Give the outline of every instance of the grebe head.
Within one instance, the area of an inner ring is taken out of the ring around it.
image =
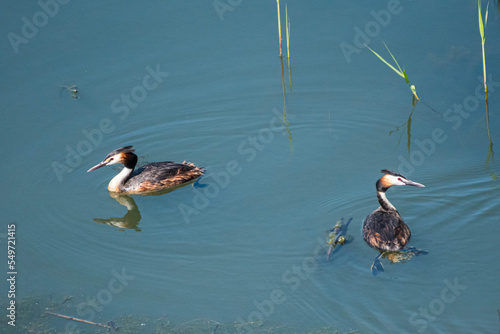
[[[91,168],[86,172],[89,172],[98,169],[107,165],[111,165],[121,163],[126,167],[130,169],[134,168],[137,162],[137,156],[133,153],[135,150],[131,148],[134,146],[126,146],[115,150],[109,153],[102,162]]]
[[[410,180],[398,173],[394,172],[390,170],[385,169],[380,172],[386,174],[376,182],[377,191],[384,192],[392,186],[405,185],[420,187],[425,187],[424,185]]]

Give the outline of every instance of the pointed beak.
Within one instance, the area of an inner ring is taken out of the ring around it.
[[[103,162],[105,161],[101,162],[95,166],[89,169],[87,172],[90,172],[105,166],[109,163],[107,162]]]
[[[414,186],[419,187],[425,187],[425,185],[409,180],[406,180],[404,181],[406,185]]]

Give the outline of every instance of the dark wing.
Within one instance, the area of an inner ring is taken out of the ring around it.
[[[376,210],[365,219],[362,230],[363,237],[370,246],[381,251],[395,251],[404,247],[409,241],[411,234],[408,227],[397,213],[393,212],[388,212],[381,210]]]
[[[152,181],[160,181],[168,178],[173,177],[178,174],[190,171],[196,167],[192,165],[177,163],[170,161],[164,162],[158,162],[145,165],[135,170],[132,178],[136,177],[146,179]]]
[[[396,239],[398,242],[399,249],[405,248],[409,241],[411,236],[411,232],[408,226],[403,222],[401,224],[395,228],[395,235]]]
[[[188,163],[177,163],[169,161],[167,162],[160,162],[148,164],[137,169],[129,180],[125,183],[125,188],[132,188],[136,191],[140,191],[155,190],[180,184],[187,182],[196,178],[203,174],[203,169],[199,168],[192,164]]]

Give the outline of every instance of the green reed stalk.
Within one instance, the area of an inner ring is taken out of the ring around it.
[[[279,37],[279,42],[280,54],[280,58],[282,55],[282,43],[281,28],[280,11],[280,9],[279,0],[275,0],[277,1],[277,11],[278,19]]]
[[[365,48],[366,47],[383,62],[390,68],[400,76],[405,79],[406,83],[409,85],[412,92],[418,102],[419,98],[416,92],[416,89],[414,85],[411,85],[409,79],[405,70],[400,67],[397,61],[385,43],[384,44],[385,46],[395,63],[398,68],[399,69],[397,69],[386,61],[386,60],[373,50],[365,44]]]
[[[288,63],[290,59],[289,45],[290,43],[290,21],[287,12],[287,5],[285,6],[286,20],[286,33],[287,47],[287,51]]]
[[[485,27],[487,23],[488,14],[489,2],[486,9],[484,24],[483,23],[481,5],[481,0],[478,0],[478,14],[479,26],[479,30],[481,37],[482,45],[482,49],[483,71],[484,80],[485,96],[487,101],[487,79],[486,72],[485,53],[485,47],[484,49],[485,41]]]
[[[290,41],[290,20],[287,13],[287,6],[285,6],[286,18],[286,31],[287,49],[288,67],[289,77],[289,81],[290,91],[292,91],[292,76],[290,58],[290,53],[289,49]]]

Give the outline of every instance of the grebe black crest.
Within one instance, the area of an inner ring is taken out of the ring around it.
[[[124,166],[123,170],[110,181],[108,188],[109,192],[132,194],[138,194],[158,191],[178,185],[189,182],[203,175],[204,169],[198,167],[191,163],[176,163],[171,161],[151,163],[134,170],[138,160],[137,156],[133,152],[132,146],[125,146],[109,153],[103,161],[88,170],[88,172],[95,170],[104,166],[120,163]]]

